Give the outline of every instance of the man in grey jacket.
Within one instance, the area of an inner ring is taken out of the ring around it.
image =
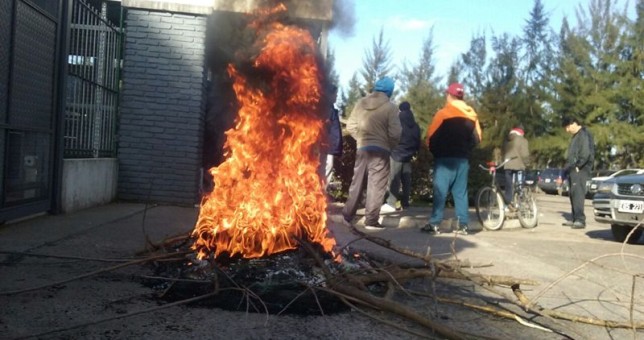
[[[512,206],[513,188],[515,181],[521,185],[524,179],[524,172],[529,162],[529,143],[524,137],[524,131],[521,125],[512,128],[503,144],[503,160],[511,159],[504,165],[505,183],[505,192],[504,198],[506,205],[513,210],[517,208]]]
[[[367,186],[365,209],[365,228],[375,230],[385,228],[379,223],[380,211],[387,188],[390,169],[390,152],[398,144],[402,129],[398,115],[398,108],[390,100],[394,87],[394,81],[387,76],[375,82],[374,91],[357,102],[347,122],[347,130],[357,142],[357,147],[353,178],[349,190],[349,194],[343,210],[344,220],[351,224],[361,201],[365,182]]]

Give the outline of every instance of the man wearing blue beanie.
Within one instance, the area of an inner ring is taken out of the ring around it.
[[[347,130],[357,142],[357,147],[353,178],[349,190],[349,194],[343,210],[344,219],[350,224],[355,216],[366,182],[365,229],[378,230],[385,228],[379,223],[380,211],[387,190],[390,168],[390,151],[398,145],[402,129],[396,105],[389,101],[394,89],[394,80],[389,77],[384,77],[375,83],[374,91],[357,102],[347,122]]]

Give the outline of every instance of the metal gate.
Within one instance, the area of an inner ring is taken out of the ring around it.
[[[116,157],[116,143],[115,139],[119,92],[119,80],[121,60],[121,47],[122,35],[118,26],[109,20],[107,2],[100,1],[99,8],[95,8],[91,3],[84,0],[73,0],[72,5],[71,22],[68,53],[68,73],[66,81],[66,102],[64,136],[64,158]]]
[[[0,170],[0,185],[3,189],[0,198],[0,222],[10,219],[50,209],[54,184],[55,139],[58,122],[60,101],[58,95],[60,72],[62,30],[63,0],[1,0],[0,5],[0,159],[2,163]]]

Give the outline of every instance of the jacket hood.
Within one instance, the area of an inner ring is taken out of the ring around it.
[[[381,92],[373,92],[364,98],[360,103],[365,110],[370,111],[376,110],[376,109],[389,102],[389,97],[385,93]]]
[[[477,120],[477,114],[473,109],[473,108],[466,104],[464,101],[460,100],[455,100],[451,102],[452,103],[450,104],[459,110],[469,118],[473,120]]]

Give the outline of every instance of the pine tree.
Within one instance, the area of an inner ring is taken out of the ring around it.
[[[459,63],[459,69],[463,78],[461,82],[464,86],[471,105],[477,107],[477,99],[481,97],[487,82],[487,78],[485,70],[487,54],[486,47],[486,38],[484,34],[479,34],[472,37],[469,50],[466,53],[462,54]]]
[[[373,88],[376,81],[381,78],[388,75],[392,71],[391,58],[391,49],[388,42],[384,40],[384,30],[382,27],[378,35],[379,36],[373,38],[371,50],[367,49],[363,60],[362,70],[360,72],[364,81],[363,83],[365,91],[370,92]]]
[[[528,130],[530,134],[538,136],[545,134],[552,130],[552,125],[547,123],[554,120],[554,114],[550,107],[547,103],[552,95],[552,87],[550,82],[552,71],[550,59],[554,53],[553,34],[549,28],[548,15],[545,11],[542,0],[535,0],[533,7],[523,29],[521,64],[522,79],[525,85],[522,94],[525,98],[527,106],[525,112],[521,112],[521,120],[531,124]]]
[[[480,99],[479,119],[482,127],[486,129],[484,143],[494,146],[501,146],[508,131],[517,123],[521,123],[530,131],[532,122],[525,120],[522,115],[526,111],[525,97],[521,95],[522,89],[522,83],[519,77],[519,58],[518,53],[520,46],[520,40],[505,33],[497,37],[492,37],[492,48],[494,53],[486,70],[487,81]]]
[[[434,57],[435,47],[433,43],[433,27],[423,42],[421,52],[418,61],[412,65],[404,64],[398,77],[401,84],[401,91],[403,94],[400,100],[410,102],[417,121],[423,132],[425,131],[434,113],[442,107],[444,99],[437,87],[441,83],[441,78],[435,74],[436,70]]]

